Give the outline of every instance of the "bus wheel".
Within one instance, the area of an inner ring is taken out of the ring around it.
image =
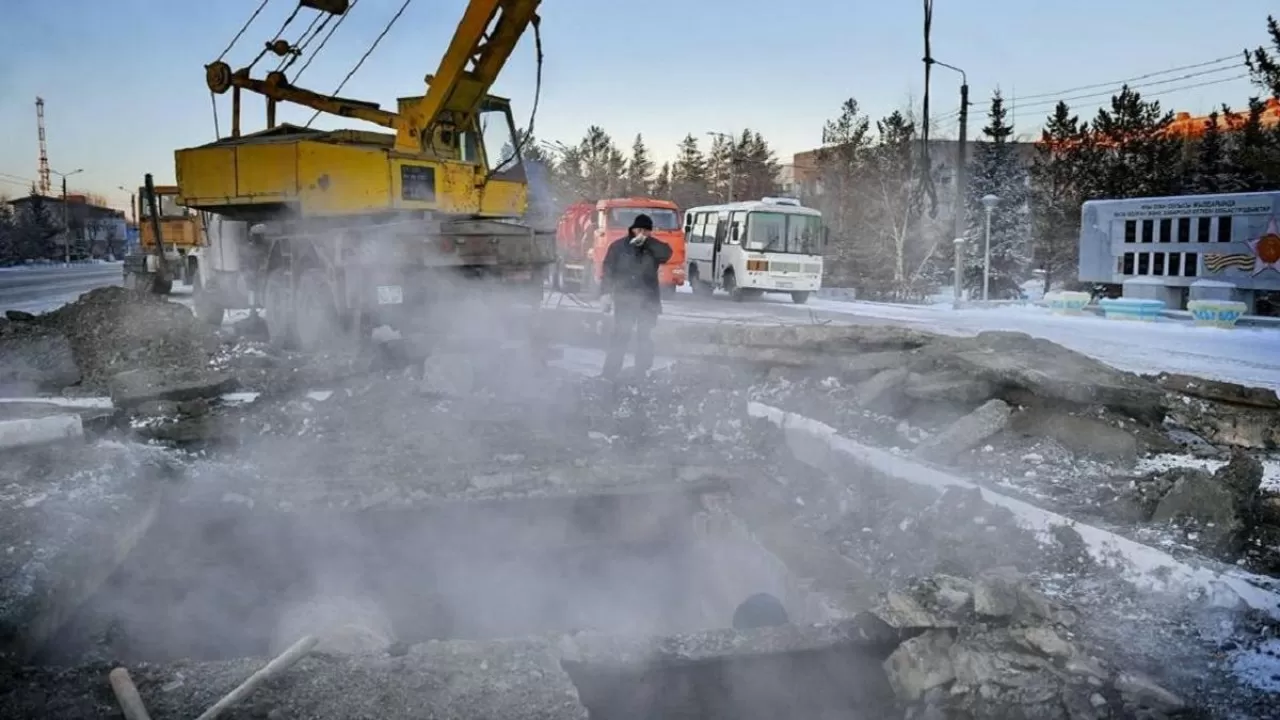
[[[723,273],[723,285],[726,290],[734,302],[742,302],[747,299],[747,292],[736,285],[736,278],[734,273],[730,270]]]
[[[809,297],[810,293],[806,291],[797,291],[791,293],[793,303],[802,305],[806,303]]]

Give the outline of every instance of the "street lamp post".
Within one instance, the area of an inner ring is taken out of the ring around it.
[[[136,196],[134,192],[123,186],[117,186],[119,190],[130,193],[130,218],[132,222],[137,223],[137,207]]]
[[[958,309],[960,305],[962,296],[963,272],[963,262],[965,237],[956,237],[953,242],[954,246],[954,289],[953,308]]]
[[[734,195],[735,173],[735,158],[734,137],[728,133],[709,131],[707,135],[724,140],[728,143],[729,149],[729,169],[727,195],[726,202],[733,202]]]
[[[67,184],[67,177],[83,172],[83,169],[77,169],[68,173],[63,173],[50,169],[51,174],[58,175],[61,179],[61,188],[63,212],[64,230],[64,262],[70,264],[71,229],[70,225]]]
[[[969,88],[965,70],[927,56],[923,59],[927,66],[936,65],[959,73],[961,77],[959,119],[959,126],[954,175],[954,187],[955,191],[952,220],[952,230],[956,250],[954,271],[955,275],[954,304],[959,306],[962,296],[962,255],[964,239],[961,234],[961,226],[967,194],[966,162],[967,128],[969,99],[968,101]]]
[[[991,220],[993,211],[1000,201],[998,197],[992,194],[988,194],[981,199],[985,212],[985,232],[983,278],[983,301],[989,301],[990,269]]]

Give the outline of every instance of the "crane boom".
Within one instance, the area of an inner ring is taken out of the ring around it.
[[[269,126],[274,125],[274,102],[283,101],[305,106],[324,113],[354,118],[394,129],[396,133],[395,149],[419,153],[433,146],[432,139],[440,128],[456,131],[470,128],[488,93],[518,42],[530,25],[537,25],[539,0],[471,0],[435,73],[426,77],[427,92],[415,102],[400,106],[398,113],[384,110],[375,103],[326,95],[292,85],[282,72],[271,72],[263,79],[252,78],[249,67],[233,72],[227,63],[219,61],[206,66],[206,82],[213,92],[220,94],[232,88],[261,94],[269,100]],[[347,12],[350,6],[344,1],[303,0],[302,5],[337,15]]]

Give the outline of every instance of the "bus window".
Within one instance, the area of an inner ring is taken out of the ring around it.
[[[748,249],[754,249],[769,252],[786,252],[786,223],[787,217],[784,213],[764,212],[751,212],[748,219]]]
[[[729,237],[729,212],[725,211],[721,211],[718,215],[717,220],[717,232],[714,241],[722,245],[727,244],[735,244]]]
[[[822,219],[816,216],[802,215],[789,215],[788,220],[787,239],[786,244],[788,253],[817,255],[822,253]]]
[[[717,221],[718,219],[715,213],[707,213],[705,228],[703,234],[703,242],[712,243],[716,241],[719,227]]]
[[[697,243],[703,242],[702,236],[705,230],[705,213],[696,213],[691,216],[693,220],[689,220],[690,230],[687,240],[688,242]]]
[[[746,237],[747,225],[746,217],[747,213],[744,211],[734,211],[731,216],[731,226],[734,230],[735,235],[731,238],[735,244],[741,244]]]

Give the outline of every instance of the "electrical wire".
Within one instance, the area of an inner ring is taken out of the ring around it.
[[[1091,90],[1129,84],[1139,81],[1172,73],[1201,68],[1219,64],[1229,61],[1235,61],[1234,65],[1240,65],[1240,54],[1236,53],[1212,60],[1193,64],[1170,68],[1165,70],[1148,73],[1123,80],[1075,87],[1052,93],[1044,93],[1021,97],[1020,100],[1032,100],[1055,97],[1085,90]]]
[[[218,56],[216,62],[222,60],[225,56],[234,46],[252,23],[266,6],[269,0],[263,0],[249,18],[235,35],[227,47]]]
[[[1065,102],[1110,96],[1116,94],[1125,86],[1132,90],[1137,90],[1202,77],[1245,67],[1236,57],[1237,62],[1231,65],[1189,73],[1176,77],[1135,84],[1131,81],[1153,77],[1196,67],[1203,67],[1206,63],[1163,71],[1133,78],[1128,81],[1119,81],[1115,83],[1084,86],[1056,93],[1043,93],[1015,98],[1021,110],[1023,101],[1045,97],[1045,101],[1028,103],[1030,106],[1055,105],[1060,101]],[[1107,90],[1073,97],[1064,97],[1071,92],[1100,87],[1108,88]],[[939,118],[940,121],[958,117],[960,111],[954,110]]]
[[[1242,73],[1234,76],[1169,88],[1152,92],[1141,93],[1143,98],[1157,97],[1175,92],[1219,85],[1250,77],[1247,73]],[[1059,101],[1032,104],[1032,110],[1041,110],[1055,107]],[[1084,99],[1097,96],[1096,94],[1092,96],[1083,96],[1076,98],[1063,98],[1061,102]],[[1019,105],[1019,110],[1026,109]]]
[[[370,46],[330,96],[332,98],[337,97],[350,79],[360,68],[365,61],[372,53],[398,20],[413,0],[404,0],[399,9],[375,39]],[[317,110],[303,127],[310,127],[311,123],[320,115],[320,111]]]
[[[510,158],[505,162],[491,170],[486,177],[486,183],[497,172],[505,168],[507,163],[520,157],[529,140],[534,135],[534,126],[539,105],[541,88],[544,57],[542,41],[540,33],[540,16],[534,15],[531,20],[535,43],[536,59],[534,96],[529,121],[522,137],[517,140]]]
[[[307,46],[320,32],[334,15],[324,12],[319,12],[313,18],[297,42],[293,44],[289,53],[281,59],[276,68],[275,72],[284,72],[295,63]]]
[[[328,31],[314,52],[310,56],[290,83],[296,85],[301,76],[319,54],[323,50],[330,38],[337,30],[358,4],[359,0],[352,0],[347,10]]]
[[[274,42],[280,39],[285,31],[295,18],[303,6],[299,3],[285,20],[281,27],[270,41],[266,42],[264,47],[254,59],[249,64],[246,68],[252,68],[266,53],[271,51],[271,47]]]

